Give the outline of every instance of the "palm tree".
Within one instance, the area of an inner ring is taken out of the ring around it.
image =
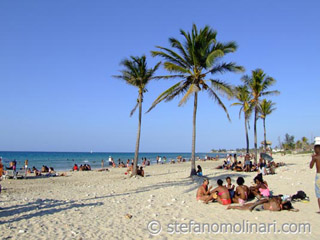
[[[308,140],[308,138],[306,137],[302,137],[301,142],[302,140],[302,144],[304,149],[309,145]]]
[[[252,72],[251,76],[246,75],[242,77],[242,81],[247,85],[251,92],[252,96],[252,100],[251,102],[253,106],[254,110],[254,136],[255,158],[255,163],[257,163],[258,148],[257,143],[257,123],[259,111],[259,107],[260,99],[263,95],[264,96],[275,94],[279,94],[279,91],[267,91],[268,88],[276,83],[275,79],[271,77],[266,75],[262,69],[257,69],[253,71]]]
[[[241,118],[241,113],[245,114],[244,115],[245,125],[246,143],[246,152],[249,153],[249,147],[250,149],[249,142],[249,134],[248,136],[249,121],[252,111],[251,99],[251,95],[246,85],[242,85],[235,88],[235,98],[239,101],[234,103],[230,106],[241,106],[239,113],[239,118]]]
[[[208,75],[213,75],[218,73],[243,71],[243,67],[237,65],[233,62],[222,62],[221,59],[225,55],[236,51],[237,47],[236,42],[221,43],[216,40],[217,32],[213,30],[208,26],[198,30],[194,24],[191,32],[186,32],[180,29],[180,33],[184,38],[182,42],[175,38],[169,38],[171,48],[167,48],[159,46],[157,51],[152,51],[152,56],[159,56],[165,59],[164,66],[167,71],[178,75],[170,75],[173,77],[179,77],[181,80],[165,91],[155,100],[148,111],[152,109],[158,104],[163,101],[169,101],[182,94],[183,96],[179,103],[179,107],[185,104],[190,97],[194,96],[193,113],[192,150],[191,159],[191,176],[196,174],[195,165],[196,126],[196,118],[198,102],[198,95],[200,91],[206,91],[218,104],[226,112],[228,119],[230,119],[226,108],[219,96],[220,94],[230,96],[233,94],[232,89],[230,85],[217,79],[207,78]]]
[[[136,57],[132,56],[128,59],[123,60],[120,64],[125,68],[121,71],[121,75],[117,75],[112,77],[124,80],[128,84],[138,88],[138,97],[137,102],[130,114],[131,117],[139,106],[139,116],[138,129],[136,143],[134,160],[134,164],[133,168],[132,175],[137,175],[137,170],[139,150],[141,129],[142,111],[142,105],[144,94],[147,91],[146,86],[151,80],[161,78],[154,76],[155,72],[160,67],[161,62],[157,63],[154,68],[148,68],[145,54],[141,57]]]
[[[303,146],[302,141],[298,140],[296,143],[296,148],[298,149],[302,149]]]
[[[263,99],[260,104],[259,106],[260,116],[263,120],[264,134],[264,147],[265,151],[267,147],[266,128],[266,117],[272,113],[272,112],[276,110],[276,108],[274,108],[275,104],[271,100],[267,101],[266,99]]]

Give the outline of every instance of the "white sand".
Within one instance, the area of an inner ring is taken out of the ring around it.
[[[245,237],[247,239],[298,239],[318,239],[320,235],[320,215],[315,213],[318,209],[314,189],[314,181],[315,171],[308,168],[310,156],[302,155],[277,157],[277,161],[284,161],[288,165],[277,169],[277,174],[264,177],[275,194],[292,194],[299,190],[304,190],[310,198],[310,203],[295,203],[294,207],[300,209],[298,213],[284,211],[280,212],[252,212],[232,210],[227,211],[225,206],[214,203],[207,205],[195,201],[196,190],[201,180],[195,181],[188,177],[190,169],[190,162],[181,164],[154,166],[146,167],[146,178],[129,178],[124,175],[125,169],[113,169],[109,172],[84,172],[68,173],[68,177],[64,177],[18,180],[5,180],[1,182],[4,189],[0,196],[0,239],[209,239],[237,239]],[[281,223],[310,223],[312,233],[296,235],[292,234],[221,234],[215,235],[206,233],[199,235],[193,234],[167,234],[167,223],[189,223],[190,219],[200,223],[241,223],[245,220],[251,223],[272,223],[277,220],[277,227],[281,227]],[[245,176],[246,184],[251,185],[252,180],[256,173],[238,173],[222,170],[217,170],[213,168],[222,162],[198,162],[203,168],[205,175],[209,177],[212,185],[219,178],[225,178],[230,175],[234,183],[238,176]],[[157,220],[163,225],[163,231],[157,236],[151,235],[146,228],[150,220]],[[133,215],[131,219],[125,218],[126,213]]]

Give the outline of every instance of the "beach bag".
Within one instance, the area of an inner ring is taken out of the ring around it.
[[[304,191],[300,190],[302,191],[299,191],[291,197],[291,200],[294,201],[309,200],[309,198]]]

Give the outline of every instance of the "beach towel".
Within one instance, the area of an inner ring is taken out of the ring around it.
[[[319,198],[320,198],[320,173],[318,173],[316,174],[315,183],[315,189],[316,197]]]

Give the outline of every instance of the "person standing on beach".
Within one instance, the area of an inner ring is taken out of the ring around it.
[[[104,166],[104,160],[102,158],[101,163],[101,167],[103,170]]]
[[[28,165],[28,159],[26,159],[25,162],[25,172],[27,175]]]
[[[315,153],[312,157],[312,159],[310,163],[310,169],[312,169],[316,164],[316,169],[315,186],[315,190],[316,196],[318,200],[319,211],[316,213],[320,214],[320,137],[316,137],[315,140],[315,144],[314,149]]]

